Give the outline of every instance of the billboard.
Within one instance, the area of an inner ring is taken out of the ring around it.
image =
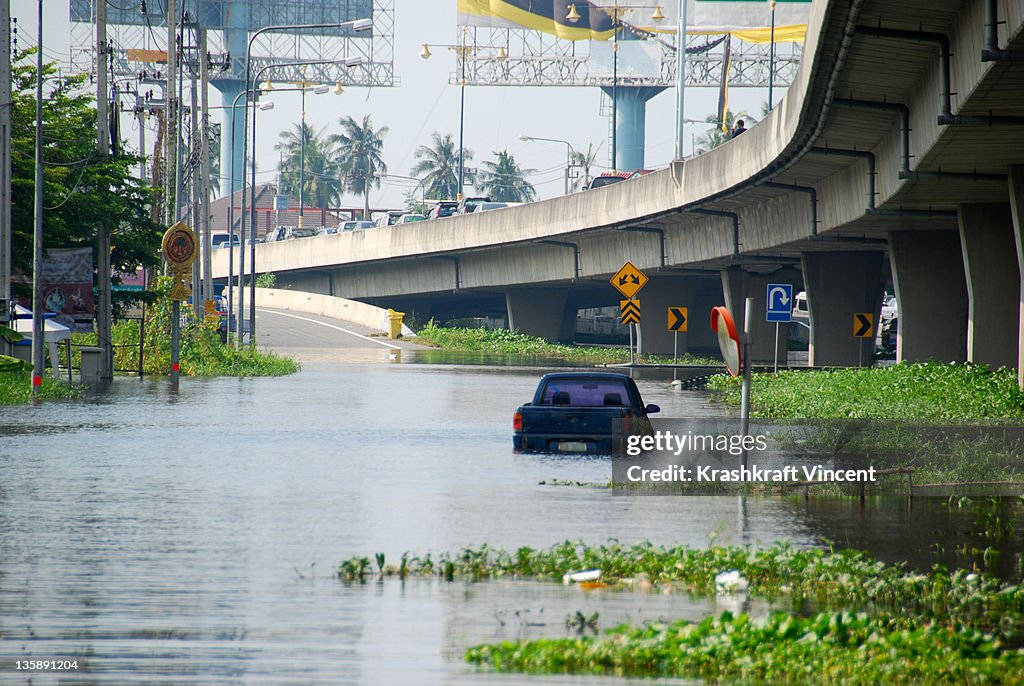
[[[678,3],[672,0],[660,5],[649,4],[641,8],[618,7],[616,0],[587,0],[580,2],[568,2],[564,0],[458,0],[458,25],[477,27],[531,29],[554,35],[567,40],[608,40],[612,38],[616,11],[622,24],[650,33],[675,34],[678,23]],[[687,0],[687,34],[730,34],[743,41],[754,43],[770,42],[772,19],[771,3],[766,0]],[[803,41],[812,0],[777,0],[775,12],[775,42]],[[573,7],[575,21],[568,18]]]

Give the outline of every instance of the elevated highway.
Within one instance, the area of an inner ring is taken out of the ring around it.
[[[672,350],[665,320],[667,306],[689,306],[693,325],[680,344],[694,350],[713,347],[703,314],[722,301],[737,310],[748,295],[763,312],[766,283],[785,280],[807,290],[812,318],[810,364],[857,364],[862,351],[851,330],[854,312],[878,312],[884,284],[894,283],[900,314],[898,356],[903,360],[941,359],[1023,367],[1021,266],[1024,255],[1024,0],[815,0],[802,67],[787,95],[764,120],[723,146],[638,179],[601,189],[489,213],[257,246],[257,271],[277,273],[279,284],[431,314],[507,309],[512,326],[553,339],[569,336],[577,307],[613,304],[619,298],[606,281],[628,259],[653,278],[640,295],[646,351]],[[769,358],[774,336],[757,316],[755,358]],[[227,275],[226,250],[215,259],[215,276]]]

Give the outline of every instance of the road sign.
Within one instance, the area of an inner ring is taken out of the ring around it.
[[[766,318],[766,322],[789,323],[792,319],[792,296],[793,286],[790,284],[774,284],[770,283],[767,285]]]
[[[686,332],[688,328],[688,308],[684,307],[668,307],[668,331],[675,332]]]
[[[871,338],[873,335],[873,313],[855,313],[853,321],[853,333],[854,337],[863,338]]]
[[[738,333],[731,315],[727,308],[719,306],[713,308],[711,312],[711,329],[717,333],[718,340],[725,364],[730,374],[735,377],[739,376],[741,372],[741,351]]]
[[[624,324],[640,324],[640,300],[629,299],[620,301],[621,322]]]
[[[648,282],[649,278],[642,272],[634,266],[631,262],[627,261],[619,271],[610,279],[610,283],[626,298],[633,298],[643,287]]]

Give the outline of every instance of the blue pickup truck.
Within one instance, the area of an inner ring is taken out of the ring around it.
[[[618,420],[622,435],[650,431],[648,415],[661,411],[657,405],[644,405],[635,382],[625,374],[590,372],[563,372],[547,374],[541,379],[532,401],[516,409],[513,420],[513,433],[514,449],[518,452],[566,453],[617,453],[615,429]]]

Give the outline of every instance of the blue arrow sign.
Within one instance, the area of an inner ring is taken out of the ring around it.
[[[766,322],[777,322],[786,323],[791,321],[793,304],[792,299],[793,286],[790,284],[770,284],[767,285],[766,316]]]

